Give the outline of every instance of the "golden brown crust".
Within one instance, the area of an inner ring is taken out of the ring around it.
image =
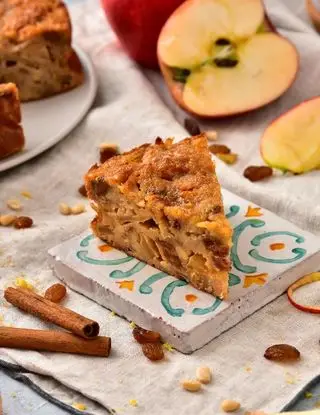
[[[87,182],[91,183],[96,180],[105,182],[110,186],[116,185],[121,187],[121,192],[134,201],[144,200],[153,211],[164,212],[167,217],[195,223],[210,220],[210,215],[224,214],[220,188],[215,175],[215,168],[208,151],[206,135],[200,135],[195,137],[186,139],[175,144],[169,139],[152,146],[147,144],[119,156],[115,156],[99,167],[89,172],[87,176]],[[94,199],[92,188],[89,184],[89,195]],[[198,162],[201,156],[201,163]]]
[[[42,34],[51,33],[62,34],[67,38],[71,39],[71,27],[68,12],[62,1],[58,0],[2,0],[0,6],[0,42],[6,40],[16,43],[20,43]]]
[[[24,145],[24,136],[22,128],[19,124],[21,120],[20,105],[18,91],[15,85],[11,83],[7,84],[0,84],[0,159],[8,156],[21,150]]]
[[[0,123],[3,123],[9,120],[17,123],[21,123],[21,116],[19,96],[18,90],[15,84],[11,83],[5,84],[0,84]]]

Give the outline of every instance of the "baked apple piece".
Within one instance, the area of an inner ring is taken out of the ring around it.
[[[95,166],[89,170],[85,181],[89,196],[97,215],[92,224],[93,232],[108,244],[176,277],[185,279],[197,288],[225,299],[228,291],[228,273],[231,265],[229,253],[231,245],[232,231],[229,223],[224,214],[220,185],[215,174],[215,167],[211,159],[206,136],[198,135],[174,144],[169,138],[165,142],[158,138],[154,145],[146,144],[127,153],[113,157],[100,166]]]
[[[221,117],[246,112],[265,105],[281,96],[290,86],[294,80],[298,69],[298,55],[294,45],[274,31],[260,0],[187,0],[172,14],[161,31],[158,42],[158,57],[160,66],[166,82],[174,98],[181,107],[194,114],[205,117]]]
[[[320,168],[320,97],[316,97],[298,105],[279,117],[270,124],[263,134],[261,141],[261,155],[264,160],[269,166],[294,173],[301,173]]]

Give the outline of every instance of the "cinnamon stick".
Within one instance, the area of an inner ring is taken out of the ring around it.
[[[14,288],[10,287],[5,290],[4,297],[9,302],[20,309],[36,316],[43,320],[53,323],[87,339],[96,337],[99,333],[99,325],[98,323],[83,316],[59,304],[57,304],[37,294],[30,290],[26,290],[21,288]]]
[[[57,331],[40,330],[5,327],[0,327],[0,347],[35,350],[80,354],[105,357],[108,357],[111,349],[111,338],[107,337],[99,336],[91,340],[82,338],[69,333]]]

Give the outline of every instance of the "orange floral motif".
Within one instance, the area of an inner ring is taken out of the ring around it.
[[[274,244],[270,244],[270,246],[269,246],[272,251],[279,250],[281,250],[285,248],[285,244],[283,243],[272,243]]]
[[[245,278],[243,287],[246,288],[247,288],[254,284],[262,286],[263,285],[266,283],[266,279],[268,276],[268,274],[266,273],[261,273],[263,274],[251,275],[246,275]]]
[[[187,294],[186,296],[185,294],[185,299],[186,301],[191,303],[195,302],[198,298],[196,295],[192,294]]]
[[[128,281],[130,280],[124,280],[126,281],[121,281],[116,283],[119,284],[119,288],[122,289],[126,289],[130,291],[133,291],[134,289],[134,281],[132,280]]]
[[[107,252],[111,250],[113,250],[111,249],[113,248],[108,245],[105,244],[101,245],[98,247],[101,252]]]
[[[263,216],[263,214],[260,207],[253,207],[249,205],[245,217],[258,217]]]

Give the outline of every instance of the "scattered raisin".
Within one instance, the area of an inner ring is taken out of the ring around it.
[[[133,329],[133,336],[137,342],[141,344],[150,343],[156,343],[161,341],[160,333],[153,331],[149,331],[137,326]]]
[[[184,122],[184,126],[185,128],[191,136],[195,136],[201,134],[200,126],[199,125],[194,119],[190,118],[185,118]]]
[[[17,217],[14,222],[14,227],[17,229],[21,229],[28,228],[32,227],[33,223],[33,221],[30,217],[24,216],[19,216],[21,217]]]
[[[104,163],[106,161],[119,153],[116,145],[105,143],[107,144],[102,144],[100,147],[100,163]]]
[[[231,153],[231,152],[230,148],[225,145],[221,144],[213,144],[209,146],[209,148],[210,152],[214,154],[227,154]]]
[[[158,145],[163,144],[163,142],[162,138],[158,136],[155,140],[155,144]]]
[[[276,344],[278,345],[269,346],[271,347],[267,348],[264,354],[264,357],[269,360],[278,361],[289,361],[298,360],[300,357],[300,352],[294,347],[290,345],[286,344]]]
[[[235,163],[238,159],[238,155],[234,153],[224,154],[219,153],[215,155],[221,160],[227,164],[231,165]]]
[[[78,191],[83,197],[87,197],[87,191],[85,186],[84,184],[80,186],[78,190]]]
[[[142,349],[143,353],[149,360],[154,361],[162,360],[164,358],[164,354],[162,344],[160,343],[144,343],[146,344],[142,344]]]
[[[267,166],[249,166],[243,171],[243,176],[252,182],[254,182],[259,181],[272,176],[273,172],[272,168],[271,168]]]

